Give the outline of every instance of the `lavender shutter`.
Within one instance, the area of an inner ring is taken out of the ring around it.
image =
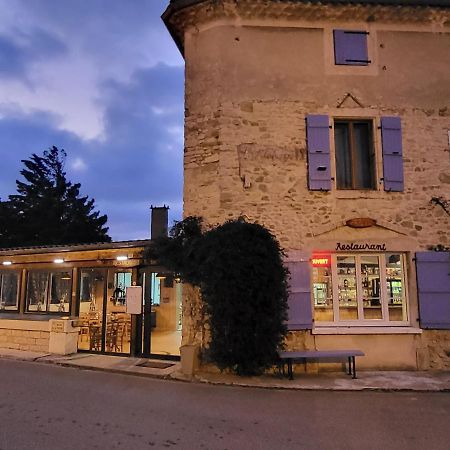
[[[382,142],[384,188],[387,191],[393,191],[402,192],[404,189],[403,164],[402,151],[402,140],[401,121],[399,117],[382,117],[381,120]]]
[[[334,39],[335,63],[337,65],[367,65],[371,62],[368,58],[367,35],[368,33],[364,31],[336,30],[333,31]]]
[[[312,329],[312,310],[311,303],[310,280],[310,271],[309,262],[306,258],[305,260],[295,261],[288,261],[286,265],[290,273],[289,281],[288,314],[288,318],[287,325],[289,330]]]
[[[310,190],[331,190],[331,174],[330,167],[331,163],[330,156],[330,150],[329,119],[327,115],[309,115],[306,117],[307,131],[308,160],[308,185]]]
[[[420,317],[420,323],[422,328],[440,329],[450,329],[450,252],[417,252],[416,257],[417,280]]]

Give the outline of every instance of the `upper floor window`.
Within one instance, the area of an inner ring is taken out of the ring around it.
[[[333,31],[334,43],[335,65],[361,65],[366,66],[371,62],[368,58],[367,31],[335,30]]]
[[[337,189],[376,189],[375,176],[375,154],[373,142],[372,122],[360,120],[335,120],[334,125],[335,156],[336,166],[336,185]]]
[[[9,271],[0,272],[0,311],[18,311],[18,305],[19,281],[20,277],[18,272]]]
[[[377,189],[379,181],[387,192],[402,192],[404,188],[402,139],[402,130],[400,117],[380,117],[380,131],[374,126],[375,120],[332,118],[323,114],[312,114],[306,116],[306,133],[308,152],[308,189],[315,191],[329,191],[334,188],[358,190]],[[381,143],[381,149],[376,153],[375,139]],[[332,170],[331,159],[335,160],[335,174]],[[330,140],[330,130],[334,127],[334,137]],[[375,153],[383,164],[376,164]],[[334,155],[331,143],[334,139]],[[377,140],[374,133],[378,133]]]

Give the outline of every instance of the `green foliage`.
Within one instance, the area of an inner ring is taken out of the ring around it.
[[[0,247],[82,243],[99,242],[107,242],[111,240],[107,233],[108,229],[105,225],[108,217],[94,210],[94,200],[84,196],[80,196],[80,183],[73,184],[67,180],[64,165],[67,152],[54,146],[40,156],[33,153],[30,159],[22,161],[26,167],[20,171],[25,181],[16,180],[18,194],[10,195],[8,201],[0,203],[0,212],[2,216],[0,220]]]
[[[184,280],[200,287],[203,300],[206,304],[211,333],[211,339],[207,356],[222,369],[229,368],[241,375],[259,374],[274,364],[287,332],[285,321],[287,317],[287,292],[286,271],[282,263],[282,251],[274,236],[261,225],[249,223],[242,219],[232,220],[202,233],[202,219],[191,216],[173,227],[170,238],[160,238],[150,252],[151,256],[155,257],[165,266],[181,275]]]

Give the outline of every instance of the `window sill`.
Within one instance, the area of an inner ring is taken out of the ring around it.
[[[339,199],[381,199],[386,197],[387,192],[383,190],[341,190],[335,189],[335,197]]]
[[[384,327],[378,326],[379,327],[370,326],[372,327],[367,326],[367,327],[362,326],[358,327],[354,326],[350,327],[344,327],[317,327],[312,330],[312,335],[352,335],[375,334],[422,334],[422,329],[405,326],[398,327],[388,326]]]

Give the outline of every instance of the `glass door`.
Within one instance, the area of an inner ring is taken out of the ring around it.
[[[147,357],[151,356],[161,358],[165,357],[172,358],[179,358],[181,341],[181,321],[182,317],[181,302],[182,284],[171,273],[151,271],[147,271],[142,274],[142,281],[144,289],[144,294],[143,347],[143,355]]]
[[[79,307],[80,329],[78,340],[78,349],[93,352],[102,352],[103,310],[104,300],[106,271],[103,269],[80,269],[79,299]]]
[[[80,269],[79,303],[80,330],[78,340],[78,349],[93,352],[100,352],[124,354],[130,354],[131,340],[131,315],[126,313],[126,300],[125,295],[126,287],[131,286],[132,274],[132,269],[84,269]]]

